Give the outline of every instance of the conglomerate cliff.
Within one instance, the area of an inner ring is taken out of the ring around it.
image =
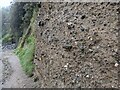
[[[65,2],[59,3],[53,3],[43,2],[39,4],[39,10],[37,20],[37,29],[35,34],[36,36],[36,40],[35,57],[34,62],[36,66],[35,67],[35,72],[37,76],[38,76],[41,83],[41,87],[55,87],[62,87],[64,88],[75,87],[90,88],[88,87],[95,88],[101,88],[105,87],[109,88],[113,87],[117,88],[118,86],[118,65],[119,61],[118,56],[118,29],[117,25],[118,21],[118,8],[119,4],[117,3],[69,3]]]

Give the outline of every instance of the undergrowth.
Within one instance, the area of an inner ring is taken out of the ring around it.
[[[20,42],[19,43],[19,44],[16,50],[15,51],[16,55],[19,57],[21,65],[23,69],[27,75],[31,76],[34,69],[34,65],[33,62],[34,58],[35,46],[35,40],[34,35],[35,25],[34,24],[36,23],[34,23],[36,16],[36,10],[34,10],[33,17],[31,18],[31,22],[28,28],[29,31],[30,29],[30,32],[28,36],[25,32]],[[24,45],[22,47],[21,43],[23,43],[24,41]]]
[[[26,73],[26,74],[30,76],[31,74],[32,76],[32,72],[34,68],[33,60],[34,56],[34,53],[35,49],[34,51],[35,47],[35,39],[33,35],[32,35],[27,38],[25,46],[23,48],[19,48],[19,46],[16,50],[16,53],[18,56],[20,60],[21,66],[22,64],[23,69]]]

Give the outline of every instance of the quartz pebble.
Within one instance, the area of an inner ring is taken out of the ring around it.
[[[68,62],[65,66],[64,64],[64,67],[67,71],[68,67],[69,63],[68,65]]]
[[[85,76],[88,78],[91,76],[87,75]]]
[[[118,67],[119,64],[117,63],[116,62],[114,66],[117,67]]]

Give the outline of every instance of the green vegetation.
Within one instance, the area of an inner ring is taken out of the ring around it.
[[[2,38],[1,37],[0,39],[2,39],[2,46],[3,45],[11,44],[15,44],[17,47],[15,51],[15,54],[19,57],[21,65],[22,66],[24,71],[25,71],[27,75],[31,76],[34,69],[33,58],[34,60],[35,44],[34,32],[35,30],[35,19],[37,15],[38,8],[37,3],[31,2],[13,2],[11,6],[8,8],[3,8],[2,11],[3,20],[2,21]]]
[[[31,35],[27,38],[25,46],[22,48],[18,48],[16,49],[16,53],[20,59],[20,61],[24,71],[25,71],[27,75],[31,75],[34,68],[33,62],[34,54],[35,43],[35,39],[33,35]]]
[[[32,3],[28,2],[15,2],[11,7],[11,15],[10,24],[12,31],[11,31],[13,34],[15,38],[16,36],[15,41],[18,46],[19,42],[18,43],[19,39],[24,35],[24,33],[28,32],[25,30],[28,30],[28,26],[29,28],[31,21],[32,16],[33,18],[34,9],[36,9],[37,3],[31,2]]]
[[[12,35],[8,34],[7,34],[2,38],[2,42],[7,43],[11,41],[12,39]]]
[[[33,17],[31,18],[31,22],[28,28],[21,39],[16,50],[15,51],[15,52],[18,56],[20,60],[21,66],[22,64],[23,69],[26,73],[27,75],[31,76],[34,69],[33,58],[34,60],[35,45],[34,31],[35,29],[35,23],[34,23],[36,15],[36,8],[33,13]]]

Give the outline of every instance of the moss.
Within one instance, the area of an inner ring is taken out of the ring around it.
[[[32,35],[27,38],[25,46],[22,48],[18,48],[16,49],[16,53],[20,59],[20,62],[22,66],[24,71],[25,71],[27,75],[31,76],[32,72],[34,68],[33,60],[34,56],[35,46],[35,39],[33,35]]]
[[[34,30],[35,32],[35,22],[36,14],[37,14],[35,10],[34,11],[32,19],[31,17],[31,22],[28,28],[21,39],[21,41],[20,41],[18,46],[16,50],[15,51],[16,55],[19,57],[21,65],[23,69],[27,75],[31,76],[34,69],[33,58],[34,60],[35,45]]]

